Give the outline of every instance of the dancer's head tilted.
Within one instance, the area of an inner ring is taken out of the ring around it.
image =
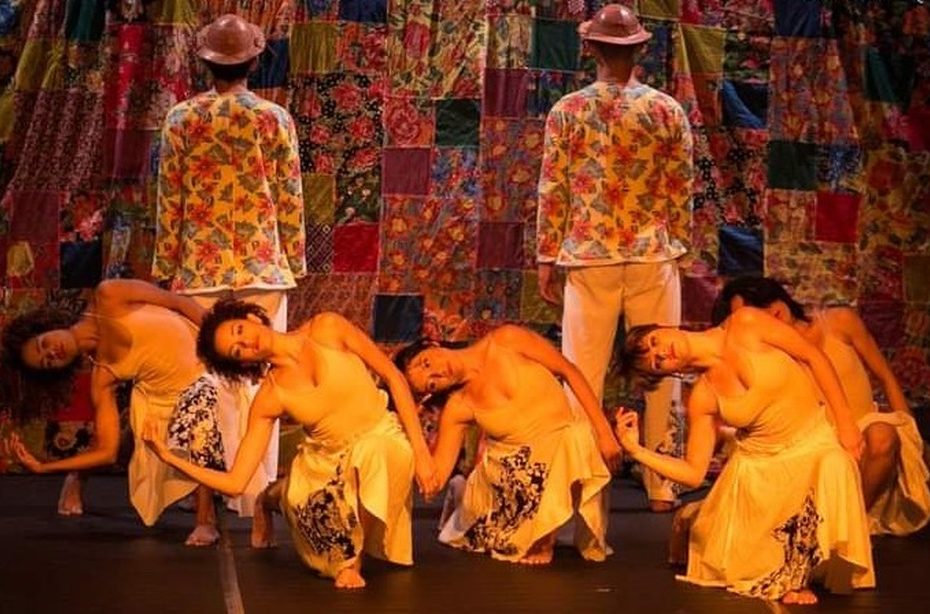
[[[271,352],[271,346],[274,333],[269,318],[263,309],[258,305],[234,299],[224,299],[217,302],[204,317],[197,340],[197,353],[209,370],[224,378],[235,381],[260,378],[265,372]]]
[[[456,388],[463,383],[463,375],[459,364],[453,358],[455,350],[464,347],[465,343],[444,342],[423,338],[399,350],[394,358],[395,365],[403,372],[415,394],[420,395],[440,393]]]
[[[714,304],[712,312],[712,322],[715,327],[727,319],[732,312],[741,307],[748,306],[764,309],[782,321],[790,322],[792,319],[810,322],[803,306],[792,297],[781,283],[773,278],[756,276],[742,276],[729,281],[721,290]]]

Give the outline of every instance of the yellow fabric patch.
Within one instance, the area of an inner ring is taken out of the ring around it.
[[[327,73],[336,71],[338,64],[337,50],[339,35],[339,24],[326,22],[313,22],[293,25],[290,42],[290,74]]]
[[[680,15],[680,4],[679,0],[640,0],[639,5],[639,15],[643,17],[666,19],[678,19]]]
[[[305,206],[305,216],[308,222],[323,224],[332,224],[334,220],[335,208],[335,176],[315,173],[304,173],[302,177],[304,202]]]
[[[687,59],[690,73],[722,73],[723,67],[725,34],[725,29],[683,24],[681,28],[682,36],[680,40],[684,47],[684,55]]]

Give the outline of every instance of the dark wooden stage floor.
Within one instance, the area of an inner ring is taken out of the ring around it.
[[[930,602],[930,530],[908,539],[885,538],[874,540],[879,588],[845,597],[822,595],[820,604],[813,607],[787,607],[739,597],[721,590],[696,588],[677,581],[665,562],[665,542],[670,516],[646,513],[643,494],[627,481],[615,482],[609,540],[616,553],[603,564],[585,563],[572,550],[558,548],[555,562],[547,568],[526,568],[448,549],[435,541],[435,507],[417,506],[415,524],[416,567],[403,569],[374,561],[367,566],[368,589],[355,593],[341,593],[299,563],[282,522],[278,525],[279,548],[260,552],[248,547],[248,521],[224,513],[224,546],[202,549],[181,546],[192,521],[191,513],[170,509],[155,528],[143,528],[128,504],[124,477],[94,476],[87,487],[84,517],[61,518],[54,511],[61,476],[0,476],[0,613],[211,613],[237,612],[286,614],[292,612],[560,612],[574,614],[597,612],[693,613],[782,612],[924,612]]]

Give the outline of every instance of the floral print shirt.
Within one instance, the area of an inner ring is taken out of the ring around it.
[[[156,280],[169,280],[171,290],[191,294],[220,289],[260,288],[281,289],[295,287],[295,279],[306,275],[304,210],[297,137],[293,120],[285,109],[248,91],[222,94],[209,90],[177,105],[169,112],[162,133],[158,180],[158,205],[153,275]]]
[[[537,216],[537,260],[541,263],[553,262],[566,266],[601,265],[628,262],[656,262],[678,258],[687,251],[685,245],[691,234],[692,138],[685,112],[673,98],[641,83],[622,85],[598,81],[557,101],[547,117]]]

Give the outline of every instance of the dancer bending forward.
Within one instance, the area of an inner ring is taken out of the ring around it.
[[[440,484],[447,482],[458,456],[468,424],[477,423],[488,439],[485,453],[467,479],[461,502],[439,533],[441,542],[470,551],[490,553],[494,558],[529,564],[543,564],[551,562],[556,531],[576,514],[581,518],[575,525],[575,545],[585,559],[601,561],[610,551],[605,540],[607,520],[607,492],[611,471],[619,466],[621,451],[605,417],[582,373],[543,338],[523,328],[508,325],[497,329],[467,348],[453,349],[419,342],[402,350],[395,359],[417,393],[449,393],[442,413],[434,457]],[[573,416],[559,378],[564,379],[579,399],[591,422]]]
[[[624,365],[656,378],[685,371],[700,374],[689,399],[687,458],[677,459],[653,452],[640,445],[636,413],[622,410],[618,416],[617,433],[622,445],[635,459],[674,480],[695,488],[703,482],[714,448],[717,418],[737,428],[736,449],[696,515],[690,536],[687,571],[682,579],[704,586],[720,586],[741,594],[789,603],[816,603],[810,584],[817,579],[833,592],[875,586],[868,527],[855,459],[861,454],[862,438],[852,419],[838,380],[826,357],[793,329],[758,309],[746,308],[735,313],[721,326],[697,333],[653,326],[633,328],[626,341]],[[837,431],[833,429],[819,400],[818,383],[830,405]]]
[[[288,523],[301,560],[324,576],[333,577],[337,588],[358,588],[366,585],[361,573],[362,553],[403,565],[412,564],[411,511],[411,481],[415,470],[422,491],[429,497],[438,490],[432,463],[418,422],[414,403],[403,376],[367,336],[342,317],[333,313],[320,313],[291,333],[274,332],[264,311],[257,305],[229,299],[218,302],[205,316],[198,340],[198,351],[208,367],[221,376],[235,380],[265,376],[250,409],[248,428],[229,472],[201,468],[172,453],[154,431],[145,440],[164,461],[202,483],[227,494],[238,494],[246,485],[262,459],[276,419],[286,413],[305,428],[306,435],[286,479],[270,485],[257,502],[252,533],[253,546],[273,546],[271,511],[280,509]],[[398,414],[387,411],[388,396],[373,380],[369,367],[387,383]]]

